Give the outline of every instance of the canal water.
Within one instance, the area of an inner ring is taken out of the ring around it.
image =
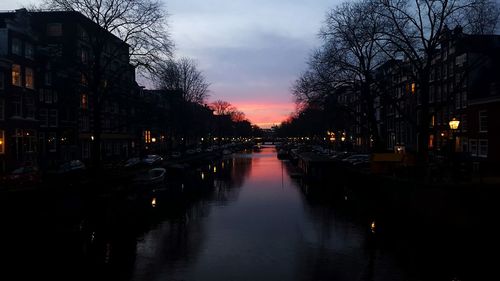
[[[184,172],[167,186],[144,192],[125,192],[119,195],[94,197],[80,191],[50,193],[3,198],[0,217],[3,222],[0,245],[3,264],[0,271],[0,280],[138,280],[232,281],[237,280],[486,280],[495,272],[495,262],[487,256],[496,253],[496,235],[486,231],[486,227],[478,229],[462,229],[432,228],[397,214],[393,216],[381,211],[384,207],[362,201],[346,186],[309,186],[290,176],[295,169],[289,162],[277,159],[274,146],[264,146],[261,150],[236,153],[220,161],[207,163]]]

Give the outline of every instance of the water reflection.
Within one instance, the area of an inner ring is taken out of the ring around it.
[[[96,197],[80,191],[40,193],[0,199],[0,219],[4,223],[0,235],[1,258],[5,261],[0,276],[1,280],[10,280],[13,273],[21,279],[102,280],[371,280],[481,280],[495,273],[495,260],[486,257],[496,253],[496,232],[487,230],[486,220],[479,220],[477,229],[464,229],[449,231],[417,221],[404,213],[391,214],[377,196],[362,196],[349,186],[347,179],[334,183],[312,186],[291,177],[294,167],[287,162],[278,160],[274,148],[263,146],[258,152],[234,154],[230,157],[187,169],[183,167],[166,185],[149,189],[135,189],[130,185],[123,193]]]

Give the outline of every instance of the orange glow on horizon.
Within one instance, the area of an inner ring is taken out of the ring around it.
[[[277,102],[255,103],[237,102],[232,104],[239,110],[245,113],[246,117],[251,123],[256,125],[262,128],[270,128],[274,125],[278,125],[289,118],[290,114],[294,111],[295,107],[295,103],[281,103]]]

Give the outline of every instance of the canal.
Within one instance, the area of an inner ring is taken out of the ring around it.
[[[165,187],[146,192],[126,192],[113,196],[90,197],[80,190],[62,193],[24,194],[2,198],[0,218],[3,222],[0,247],[3,262],[0,280],[48,279],[53,280],[215,280],[220,281],[243,280],[479,280],[491,276],[496,265],[488,255],[497,253],[496,234],[488,231],[486,226],[456,229],[426,225],[401,215],[384,213],[384,207],[358,198],[350,188],[345,186],[309,186],[289,176],[294,168],[289,162],[277,159],[274,146],[264,146],[261,150],[236,153],[224,159],[191,169]]]

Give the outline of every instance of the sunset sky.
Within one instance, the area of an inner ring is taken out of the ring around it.
[[[171,35],[176,46],[175,57],[185,56],[197,60],[200,68],[210,83],[210,101],[221,99],[229,102],[245,113],[251,122],[265,128],[284,120],[294,111],[295,107],[290,91],[292,83],[306,66],[306,61],[312,49],[320,45],[317,34],[328,9],[334,6],[339,0],[208,0],[164,0],[167,10],[170,15],[169,20]],[[37,0],[3,0],[0,6],[0,10],[15,9],[30,3],[37,3]]]

